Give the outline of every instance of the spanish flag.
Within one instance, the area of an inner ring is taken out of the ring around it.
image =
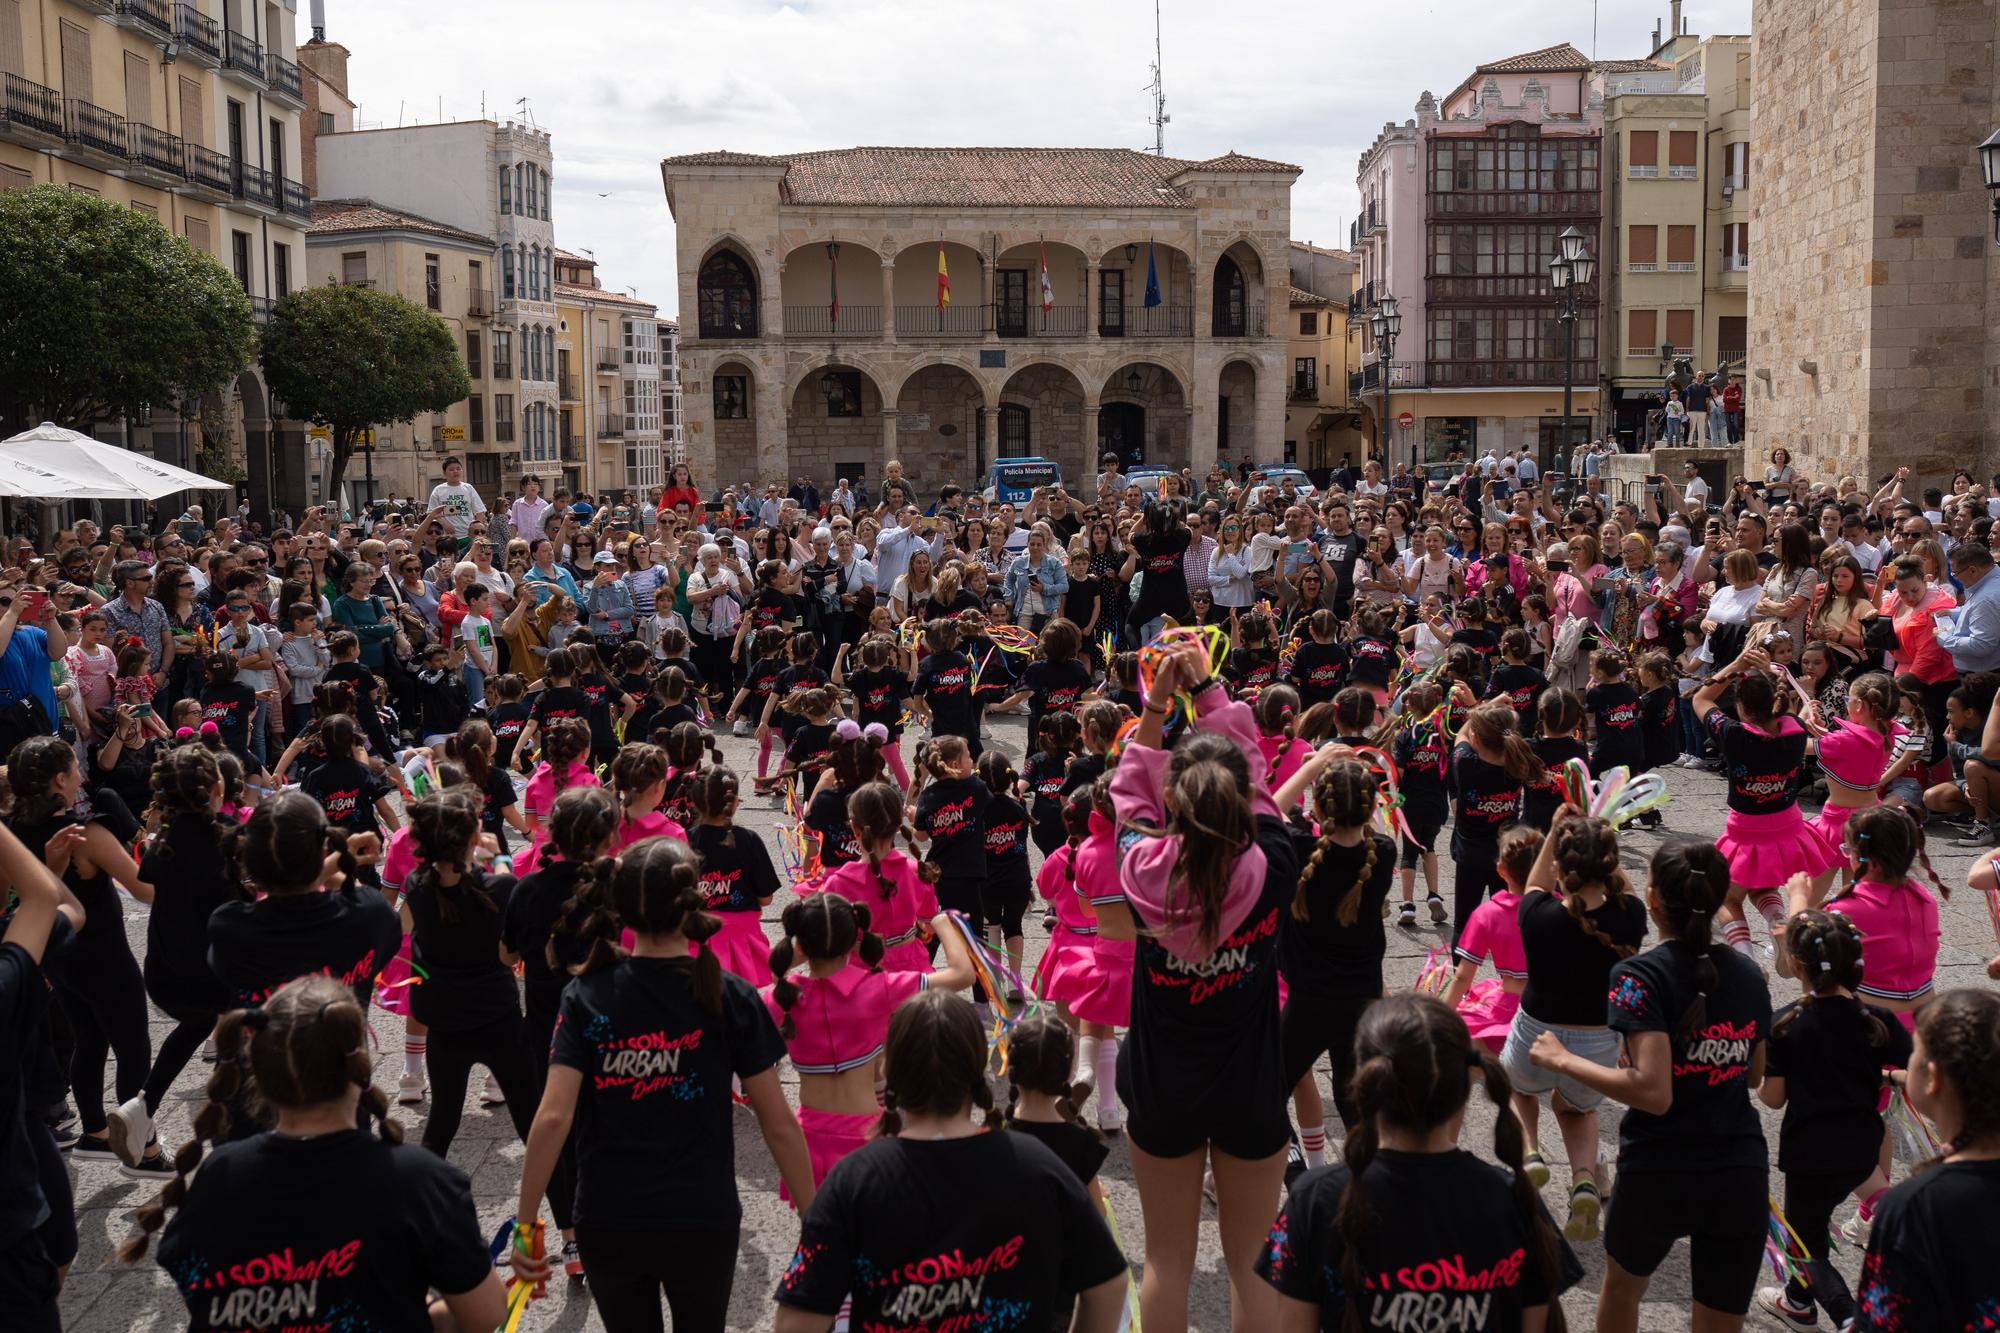
[[[937,304],[940,312],[950,304],[950,282],[944,245],[941,240],[938,249]]]

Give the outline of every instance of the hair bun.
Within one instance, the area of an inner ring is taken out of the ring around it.
[[[834,727],[834,733],[837,739],[844,742],[851,742],[861,738],[863,734],[862,730],[856,722],[849,718],[844,718]]]
[[[220,733],[218,724],[213,721],[203,721],[200,727],[200,736],[205,737],[219,737]]]
[[[879,722],[871,722],[863,729],[861,734],[870,742],[878,745],[887,743],[890,737],[887,727]]]

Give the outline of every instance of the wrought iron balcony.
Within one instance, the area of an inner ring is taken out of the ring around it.
[[[613,416],[599,423],[596,435],[599,440],[620,440],[624,438],[625,428],[622,416]]]
[[[490,289],[473,288],[468,290],[468,306],[467,313],[469,317],[485,317],[490,315],[492,310],[492,294]]]
[[[291,102],[301,108],[305,105],[302,89],[300,68],[297,64],[274,53],[267,54],[266,65],[266,77],[272,96]]]
[[[176,184],[186,179],[187,170],[182,141],[177,137],[149,125],[137,122],[127,122],[127,158],[132,179],[159,184]]]
[[[238,197],[250,205],[275,212],[281,210],[276,182],[268,170],[241,162],[233,164],[235,192]]]
[[[948,305],[941,308],[933,304],[921,305],[899,305],[894,308],[897,337],[982,336],[991,326],[990,307],[982,305]]]
[[[1055,305],[1046,310],[1038,305],[1030,305],[1024,310],[996,309],[996,333],[1001,337],[1050,338],[1079,338],[1084,336],[1087,325],[1087,308],[1079,305]]]
[[[250,299],[254,324],[258,327],[269,325],[276,302],[271,298],[252,295]]]
[[[125,119],[93,103],[72,98],[64,100],[65,138],[71,146],[85,154],[123,161],[126,155],[127,134]]]
[[[785,335],[830,338],[879,336],[882,330],[881,307],[873,305],[849,305],[842,303],[836,312],[829,304],[785,307],[783,313]]]
[[[309,220],[311,216],[311,203],[310,196],[301,182],[285,177],[281,182],[282,205],[285,212],[301,219]]]
[[[193,63],[214,69],[220,64],[222,51],[220,27],[216,21],[200,13],[194,5],[183,1],[175,6],[175,33],[181,45],[183,55]]]
[[[9,72],[0,78],[0,133],[40,146],[46,146],[50,140],[61,142],[65,133],[65,117],[62,99],[55,91]]]
[[[1123,327],[1115,333],[1111,329],[1100,328],[1102,336],[1147,337],[1191,337],[1193,332],[1193,307],[1186,305],[1172,305],[1164,304],[1153,306],[1127,304],[1123,309]]]
[[[559,399],[563,401],[581,401],[578,389],[578,379],[575,373],[570,371],[562,371],[558,373]]]
[[[596,368],[599,373],[617,373],[621,368],[619,353],[613,349],[600,349],[596,356]]]
[[[266,83],[264,52],[260,44],[240,32],[230,31],[225,34],[221,69],[242,81],[262,89]]]
[[[183,152],[189,183],[198,189],[224,198],[231,198],[235,194],[232,162],[220,153],[195,144],[184,144]]]
[[[143,29],[160,41],[173,40],[175,33],[174,15],[172,0],[121,0],[113,20],[123,26],[130,26]]]

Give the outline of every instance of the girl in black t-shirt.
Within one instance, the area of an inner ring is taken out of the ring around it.
[[[526,680],[517,673],[509,672],[489,678],[485,688],[489,707],[486,720],[495,738],[494,763],[503,770],[512,770],[517,746],[529,720],[530,712],[525,702]]]
[[[1629,665],[1623,652],[1608,647],[1593,654],[1591,664],[1593,683],[1585,696],[1585,704],[1591,715],[1594,742],[1590,760],[1591,773],[1600,778],[1616,766],[1636,771],[1644,766],[1644,744],[1638,692],[1626,678]]]
[[[973,700],[973,668],[969,659],[958,650],[962,634],[957,621],[938,621],[924,628],[923,642],[928,654],[918,667],[911,692],[930,724],[933,736],[941,739],[949,737],[963,741],[972,759],[981,752],[978,716]]]
[[[1353,1036],[1368,1006],[1383,994],[1382,962],[1387,946],[1381,913],[1395,872],[1394,842],[1369,828],[1377,807],[1378,784],[1366,765],[1328,747],[1311,757],[1274,797],[1284,807],[1300,792],[1310,792],[1311,816],[1319,831],[1317,839],[1294,830],[1292,838],[1301,869],[1288,914],[1279,922],[1280,968],[1289,986],[1280,1026],[1282,1074],[1295,1099],[1302,1150],[1309,1168],[1324,1165],[1326,1144],[1322,1105],[1314,1069],[1322,1054],[1330,1054],[1335,1104],[1345,1127],[1352,1132],[1359,1118],[1348,1091],[1353,1074]]]
[[[1564,802],[1559,775],[1571,758],[1588,761],[1588,746],[1578,737],[1586,718],[1582,699],[1566,687],[1552,686],[1541,692],[1537,710],[1540,721],[1540,734],[1528,742],[1544,766],[1544,776],[1527,787],[1524,793],[1521,822],[1545,833],[1550,830],[1556,812]]]
[[[1504,887],[1497,868],[1498,831],[1519,819],[1524,790],[1544,777],[1543,765],[1528,742],[1515,731],[1516,716],[1510,705],[1490,701],[1468,712],[1452,756],[1450,782],[1457,803],[1450,848],[1455,863],[1454,944],[1474,909],[1492,892]]]
[[[302,780],[299,788],[319,802],[331,824],[344,832],[382,837],[384,826],[393,829],[399,821],[387,798],[393,789],[387,781],[377,776],[365,760],[356,756],[361,750],[359,732],[352,719],[341,714],[325,718],[319,731],[326,758]]]
[[[819,641],[810,632],[792,635],[786,648],[789,664],[778,676],[767,699],[759,722],[760,754],[760,774],[753,786],[753,791],[764,792],[778,785],[785,769],[791,767],[786,754],[792,738],[808,723],[808,715],[804,710],[807,695],[828,686],[828,675],[816,665]],[[780,754],[780,772],[767,779],[762,776],[762,742],[774,735]],[[817,714],[820,726],[829,726],[834,704],[832,696],[828,694]]]
[[[1005,754],[991,750],[980,757],[975,770],[991,794],[979,818],[986,859],[986,874],[981,893],[982,913],[988,922],[988,938],[1002,940],[1015,974],[1023,968],[1024,944],[1023,919],[1034,894],[1028,856],[1030,816],[1022,801],[1027,789]],[[1009,1002],[1019,1002],[1022,996],[1010,993]]]
[[[1528,664],[1532,642],[1526,630],[1516,627],[1506,631],[1501,637],[1499,650],[1502,664],[1490,674],[1487,684],[1489,698],[1500,699],[1515,710],[1521,733],[1531,738],[1536,734],[1537,703],[1548,684],[1546,676],[1538,669]]]
[[[1347,654],[1337,641],[1342,626],[1332,610],[1322,608],[1310,614],[1305,627],[1310,637],[1298,644],[1284,676],[1297,692],[1303,709],[1330,700],[1338,691],[1346,668]]]
[[[1699,1320],[1739,1322],[1750,1306],[1766,1241],[1768,1160],[1761,1122],[1750,1102],[1750,1088],[1762,1081],[1772,1005],[1762,975],[1751,959],[1711,941],[1711,924],[1728,895],[1729,863],[1712,844],[1687,842],[1664,846],[1652,856],[1647,893],[1648,907],[1664,943],[1615,965],[1608,980],[1607,1023],[1625,1039],[1622,1062],[1608,1068],[1572,1053],[1552,1031],[1538,1035],[1529,1053],[1535,1064],[1625,1104],[1614,1193],[1603,1236],[1608,1265],[1598,1304],[1600,1322],[1612,1327],[1635,1328],[1651,1276],[1680,1238],[1691,1238],[1691,1295]]]
[[[1381,604],[1362,607],[1356,614],[1356,635],[1347,646],[1347,680],[1349,685],[1365,688],[1373,695],[1378,705],[1386,707],[1390,701],[1389,687],[1400,666],[1402,654],[1394,629],[1394,612]]]
[[[698,821],[687,830],[687,842],[700,856],[700,874],[697,884],[703,910],[722,924],[712,938],[700,943],[700,956],[715,954],[724,971],[760,987],[771,982],[768,962],[771,944],[763,929],[761,914],[781,885],[763,838],[733,823],[740,804],[738,775],[726,767],[717,765],[701,769],[690,786],[688,798]]]
[[[179,1171],[160,1199],[139,1211],[140,1234],[119,1247],[126,1264],[139,1261],[164,1224],[156,1259],[179,1288],[194,1330],[232,1330],[281,1322],[337,1322],[395,1333],[423,1333],[439,1323],[465,1328],[491,1328],[504,1318],[505,1295],[490,1260],[466,1175],[437,1154],[406,1144],[373,1080],[366,1013],[347,989],[323,975],[291,980],[257,1007],[231,1012],[216,1031],[217,1066],[182,1164],[194,1177]],[[224,1144],[229,1103],[251,1077],[276,1116],[276,1129]],[[288,1256],[315,1258],[311,1270],[291,1268]],[[355,1127],[360,1114],[379,1127],[374,1135]]]
[[[756,724],[759,743],[757,778],[762,780],[776,739],[762,724],[780,675],[791,665],[786,649],[788,637],[784,629],[773,626],[757,633],[750,641],[751,659],[743,682],[721,720],[733,724],[734,734],[740,737],[749,735],[751,726]]]
[[[1260,692],[1273,683],[1277,673],[1278,653],[1271,645],[1274,627],[1270,614],[1262,609],[1250,609],[1239,614],[1233,648],[1223,667],[1225,679],[1235,697],[1249,702],[1261,696]]]
[[[1092,684],[1092,673],[1080,655],[1083,640],[1076,624],[1059,617],[1050,621],[1041,632],[1037,658],[1024,668],[1017,690],[990,707],[995,711],[1005,710],[1025,698],[1029,705],[1027,736],[1040,737],[1042,720],[1051,714],[1074,713]]]
[[[879,1135],[838,1161],[819,1193],[825,1204],[803,1210],[798,1248],[775,1290],[777,1304],[808,1317],[796,1326],[827,1327],[851,1295],[854,1328],[912,1327],[911,1311],[923,1311],[922,1326],[1064,1328],[1073,1302],[1080,1307],[1077,1328],[1113,1328],[1125,1298],[1127,1265],[1096,1207],[1061,1157],[1026,1134],[985,1132],[999,1121],[985,1076],[988,1046],[973,1006],[946,991],[926,990],[903,1002],[889,1023],[883,1068],[886,1081]],[[995,1257],[973,1280],[958,1275],[974,1255]],[[975,1108],[986,1111],[985,1127],[974,1119]]]
[[[1530,1326],[1563,1329],[1559,1295],[1582,1277],[1582,1269],[1548,1219],[1524,1169],[1521,1126],[1506,1110],[1510,1084],[1493,1056],[1472,1042],[1460,1017],[1434,997],[1400,992],[1376,1003],[1363,1019],[1357,1039],[1358,1074],[1352,1091],[1363,1121],[1345,1140],[1343,1160],[1297,1179],[1255,1266],[1286,1307],[1269,1327],[1515,1329]],[[1463,1116],[1476,1074],[1496,1108],[1495,1166],[1454,1145],[1447,1127]]]
[[[826,768],[821,772],[806,804],[804,824],[818,838],[817,855],[821,870],[831,872],[862,857],[848,813],[848,799],[863,786],[881,779],[884,772],[883,755],[887,739],[879,723],[860,726],[851,719],[844,719],[836,726]]]
[[[505,830],[510,826],[524,838],[532,839],[533,828],[522,813],[512,778],[497,758],[497,739],[490,724],[475,719],[464,723],[446,748],[446,755],[461,765],[470,786],[479,792],[481,799],[481,830],[495,838],[498,852],[505,856],[510,849]]]
[[[237,679],[237,661],[231,654],[218,652],[205,661],[206,683],[201,693],[202,720],[204,724],[214,723],[224,745],[249,767],[262,768],[252,757],[249,745],[249,731],[258,703],[256,691]]]
[[[1414,896],[1416,870],[1421,862],[1427,888],[1426,905],[1432,924],[1443,924],[1448,911],[1440,892],[1438,840],[1450,812],[1449,765],[1454,744],[1444,716],[1438,712],[1444,696],[1435,682],[1418,681],[1404,693],[1400,711],[1415,722],[1397,730],[1391,753],[1398,771],[1407,834],[1401,838],[1399,861],[1401,892],[1398,926],[1412,929],[1418,924]]]
[[[1789,1327],[1815,1326],[1815,1306],[1825,1308],[1832,1328],[1843,1328],[1855,1317],[1856,1305],[1845,1279],[1827,1256],[1831,1212],[1876,1171],[1885,1124],[1877,1109],[1885,1068],[1899,1069],[1910,1061],[1911,1037],[1893,1013],[1860,1002],[1855,993],[1863,978],[1863,935],[1851,920],[1839,914],[1807,909],[1792,917],[1787,929],[1787,950],[1805,991],[1801,999],[1774,1014],[1760,1101],[1784,1112],[1777,1162],[1785,1177],[1784,1216],[1810,1260],[1785,1286],[1759,1289],[1759,1303]]]
[[[985,809],[992,796],[987,786],[975,776],[975,760],[961,737],[941,735],[919,747],[915,757],[917,780],[911,794],[915,799],[912,824],[918,837],[925,842],[924,861],[938,869],[937,898],[942,908],[964,913],[976,937],[984,933],[983,887],[986,875],[983,827]]]
[[[731,1095],[732,1077],[739,1082],[794,1200],[807,1210],[815,1191],[806,1145],[776,1075],[785,1047],[755,988],[723,971],[713,950],[692,957],[691,945],[713,938],[721,923],[701,909],[701,859],[685,842],[658,836],[585,868],[578,878],[578,906],[587,913],[580,970],[562,994],[547,1083],[528,1141],[515,1225],[532,1226],[562,1146],[575,1124],[579,1175],[576,1204],[577,1238],[592,1297],[608,1333],[659,1328],[662,1287],[678,1328],[716,1328],[726,1324],[740,1231]],[[511,1258],[517,1277],[545,1281],[552,1266],[515,1249]],[[634,932],[629,954],[614,947],[621,929]]]
[[[775,778],[780,784],[788,778],[797,777],[808,790],[825,768],[835,737],[835,725],[840,716],[838,709],[841,692],[833,687],[822,685],[789,695],[781,709],[795,723],[786,740],[783,767]]]
[[[1018,1022],[1007,1039],[1006,1060],[1009,1091],[1005,1128],[1034,1138],[1050,1149],[1072,1172],[1101,1210],[1104,1196],[1095,1178],[1109,1152],[1100,1133],[1081,1120],[1078,1100],[1089,1097],[1090,1085],[1071,1082],[1075,1066],[1075,1034],[1046,1006]]]
[[[1061,810],[1067,765],[1079,746],[1082,732],[1078,712],[1050,713],[1043,718],[1038,733],[1039,747],[1026,761],[1023,776],[1028,788],[1033,841],[1045,859],[1066,842],[1065,831]]]
[[[1179,520],[1173,508],[1156,500],[1146,503],[1130,538],[1132,548],[1121,573],[1128,586],[1136,574],[1143,574],[1138,596],[1125,621],[1136,642],[1145,643],[1149,623],[1166,615],[1185,621],[1190,609],[1183,559],[1192,539],[1188,529]]]
[[[1682,738],[1676,689],[1678,674],[1671,657],[1663,651],[1644,654],[1635,665],[1641,690],[1641,728],[1643,740],[1643,761],[1634,772],[1643,772],[1674,764],[1682,754]],[[1649,827],[1659,827],[1662,821],[1660,812],[1656,809],[1640,814],[1637,822]]]
[[[861,640],[853,655],[860,663],[860,670],[843,672],[849,658],[850,645],[842,644],[836,654],[831,674],[831,682],[850,690],[854,720],[864,728],[873,723],[884,728],[885,738],[881,746],[884,763],[902,788],[907,789],[910,779],[900,748],[904,706],[911,693],[910,677],[899,665],[900,654],[895,639],[886,635],[871,635]]]

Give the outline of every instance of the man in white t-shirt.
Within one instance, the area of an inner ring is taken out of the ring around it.
[[[431,515],[450,524],[456,538],[462,543],[466,541],[471,520],[476,516],[487,512],[487,506],[475,488],[464,483],[464,463],[458,457],[447,457],[443,466],[445,481],[432,488],[427,504]]]
[[[1706,510],[1710,493],[1709,485],[1699,472],[1697,464],[1693,461],[1684,462],[1684,475],[1686,479],[1683,488],[1683,495],[1691,518],[1697,517]]]

